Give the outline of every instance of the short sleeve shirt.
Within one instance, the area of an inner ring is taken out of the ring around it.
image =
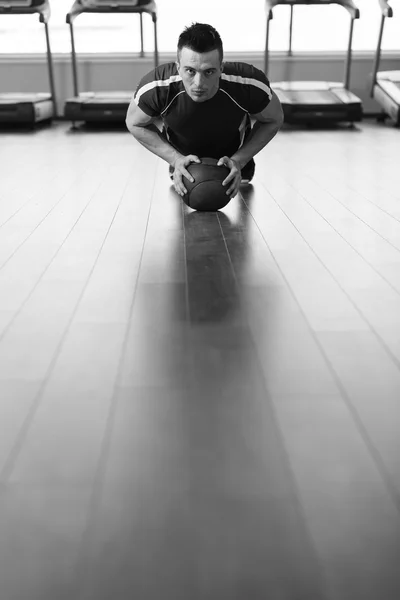
[[[141,110],[151,117],[158,117],[162,119],[167,137],[171,144],[184,154],[195,154],[201,157],[219,158],[224,155],[232,155],[243,143],[245,129],[249,122],[249,116],[261,112],[270,102],[272,93],[268,79],[262,71],[249,64],[240,62],[224,62],[217,93],[210,99],[203,102],[195,102],[187,94],[175,63],[171,62],[160,66],[148,73],[140,82],[135,92],[134,99]]]

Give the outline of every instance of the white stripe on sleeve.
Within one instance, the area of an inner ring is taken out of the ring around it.
[[[146,84],[141,88],[138,91],[134,99],[135,103],[138,105],[141,96],[148,91],[157,87],[164,87],[168,86],[173,83],[177,82],[182,81],[182,77],[180,75],[176,75],[164,80],[155,80],[150,82]]]
[[[222,73],[221,75],[221,79],[234,83],[239,83],[243,84],[252,85],[264,91],[268,96],[271,101],[272,93],[270,87],[266,84],[258,80],[253,78],[249,78],[236,75],[229,75]]]

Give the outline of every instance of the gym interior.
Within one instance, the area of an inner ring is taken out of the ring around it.
[[[400,596],[400,6],[399,0],[218,0],[0,0],[0,600],[398,600]],[[248,62],[265,72],[283,107],[284,123],[276,137],[255,156],[255,178],[219,211],[192,210],[175,191],[165,162],[138,143],[125,127],[126,111],[139,80],[155,66],[176,59],[176,40],[181,30],[195,20],[215,25],[225,43],[225,60]]]

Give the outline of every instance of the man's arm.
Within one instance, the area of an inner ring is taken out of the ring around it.
[[[253,157],[272,140],[282,126],[284,118],[280,101],[274,91],[272,91],[272,97],[266,108],[260,113],[251,116],[257,120],[243,145],[230,157],[222,157],[217,164],[224,164],[231,169],[230,173],[223,183],[223,185],[227,185],[227,193],[230,197],[234,197],[237,193],[240,185],[241,177],[241,170],[247,163]]]
[[[136,105],[134,99],[132,99],[129,106],[125,122],[128,129],[135,139],[147,149],[161,158],[174,167],[174,174],[173,176],[174,186],[178,194],[182,195],[186,193],[186,189],[181,178],[184,176],[192,182],[193,179],[185,167],[192,162],[200,162],[200,159],[194,155],[185,156],[178,152],[161,134],[155,123],[158,119],[149,116]]]
[[[283,125],[283,111],[279,99],[273,90],[271,100],[265,109],[262,112],[251,116],[257,120],[249,135],[241,148],[230,157],[239,163],[241,168],[273,139]]]
[[[134,99],[132,99],[129,106],[125,122],[128,129],[138,142],[142,144],[147,149],[167,162],[173,166],[177,158],[181,156],[161,135],[155,123],[157,118],[149,116],[136,105]]]

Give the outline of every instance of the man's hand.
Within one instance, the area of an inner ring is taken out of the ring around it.
[[[224,165],[230,169],[230,173],[222,183],[223,186],[228,186],[226,193],[230,198],[234,198],[237,195],[241,181],[241,168],[239,162],[228,157],[224,156],[225,157],[220,158],[217,164],[219,166]]]
[[[184,156],[178,158],[173,165],[174,169],[173,177],[173,181],[176,192],[181,196],[185,195],[187,192],[183,182],[183,176],[186,177],[189,181],[193,182],[194,180],[186,168],[190,164],[194,162],[199,163],[201,162],[199,158],[195,155],[190,155]]]

